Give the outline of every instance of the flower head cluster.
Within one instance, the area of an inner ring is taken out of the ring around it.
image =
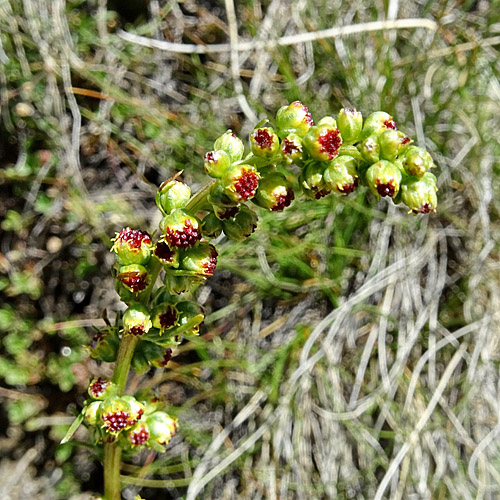
[[[138,399],[132,396],[116,396],[116,388],[112,382],[102,378],[92,380],[88,390],[91,399],[87,403],[85,410],[85,418],[88,424],[95,427],[100,436],[101,441],[106,442],[118,440],[122,446],[131,449],[137,449],[144,446],[164,452],[164,447],[176,432],[177,428],[177,420],[158,408],[157,399],[145,398]]]

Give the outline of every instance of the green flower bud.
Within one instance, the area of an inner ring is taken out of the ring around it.
[[[431,168],[434,166],[433,161],[431,155],[427,151],[422,148],[414,146],[411,146],[404,154],[402,158],[401,158],[405,169],[408,174],[412,176],[421,177]]]
[[[85,410],[85,417],[88,423],[92,426],[96,425],[98,420],[98,416],[101,405],[101,401],[94,401],[87,406]]]
[[[111,251],[115,252],[117,260],[121,265],[142,264],[146,264],[150,258],[152,242],[148,233],[138,230],[134,230],[128,227],[122,230],[121,232],[116,234]]]
[[[286,106],[284,106],[279,109],[276,116],[276,125],[279,137],[283,138],[291,134],[295,134],[303,138],[314,123],[308,108],[301,101],[296,101]]]
[[[150,440],[151,440],[160,445],[167,445],[177,431],[177,419],[170,416],[164,412],[158,411],[148,416],[146,422],[149,428],[150,434]]]
[[[287,164],[300,162],[304,159],[304,154],[301,137],[296,134],[290,134],[283,139],[281,146],[281,155],[285,160]]]
[[[136,400],[133,396],[129,395],[125,395],[120,398],[129,404],[130,412],[130,417],[135,421],[139,420],[144,413],[144,405],[140,402]]]
[[[309,132],[305,136],[303,140],[303,145],[311,157],[316,160],[323,161],[330,161],[338,155],[339,148],[342,143],[342,138],[338,129],[332,125],[329,119],[327,120],[324,123],[310,128]]]
[[[210,238],[216,238],[221,234],[222,230],[222,223],[216,215],[215,213],[210,213],[206,216],[205,216],[202,222],[202,232],[205,237]],[[239,207],[230,207],[236,209],[236,214],[239,210]],[[227,213],[227,207],[224,213]]]
[[[337,120],[338,128],[342,137],[344,144],[354,144],[360,139],[363,123],[362,113],[351,108],[344,108],[340,110]]]
[[[396,129],[397,127],[391,115],[385,112],[380,111],[370,114],[365,120],[361,134],[363,138],[367,137],[371,135],[378,135],[388,129]]]
[[[254,130],[250,135],[250,142],[252,153],[257,157],[270,159],[278,152],[280,145],[278,136],[271,127],[262,127]]]
[[[176,268],[179,266],[179,250],[175,248],[171,249],[168,244],[164,241],[158,241],[153,251],[153,255],[160,261],[165,269]]]
[[[260,176],[256,168],[250,165],[240,164],[242,165],[233,165],[231,169],[222,177],[221,182],[224,192],[233,202],[238,203],[243,201],[247,201],[255,196],[259,181]]]
[[[116,360],[116,358],[120,342],[118,336],[114,333],[112,329],[104,329],[95,334],[91,342],[89,353],[92,358],[101,360],[107,362],[112,362]]]
[[[152,314],[152,323],[154,327],[160,330],[160,335],[164,332],[178,325],[179,312],[175,306],[167,303],[163,303],[153,309]]]
[[[376,163],[380,158],[380,147],[376,135],[372,135],[365,138],[361,143],[359,147],[360,152],[364,160],[370,163]]]
[[[339,194],[347,194],[353,192],[358,185],[357,161],[352,156],[339,156],[330,163],[324,172],[323,177],[327,185],[335,192]]]
[[[186,248],[195,245],[201,237],[200,226],[198,219],[181,209],[177,209],[164,217],[160,223],[160,229],[162,232],[163,236],[161,240],[166,242],[171,249],[178,248]]]
[[[150,436],[149,428],[147,424],[142,422],[138,422],[127,431],[126,439],[131,447],[136,448],[147,444]]]
[[[113,435],[116,435],[122,431],[128,429],[134,425],[137,420],[136,415],[132,415],[132,409],[128,401],[123,397],[114,396],[107,399],[101,403],[99,413],[102,424],[102,428],[107,432]]]
[[[331,191],[330,187],[326,185],[323,175],[327,164],[316,162],[310,162],[300,175],[299,180],[305,195],[311,198],[319,199],[329,194]]]
[[[190,290],[203,282],[203,278],[198,277],[194,276],[178,276],[171,273],[166,273],[165,278],[165,284],[170,294],[178,295],[186,292]]]
[[[156,203],[158,207],[162,212],[165,215],[178,208],[184,208],[190,199],[191,195],[191,190],[187,184],[176,180],[171,180],[163,183],[157,192],[156,197]]]
[[[245,205],[243,205],[238,213],[234,218],[223,221],[223,230],[228,238],[237,241],[242,241],[253,233],[257,225],[258,217],[256,213],[251,210]]]
[[[368,168],[365,175],[367,183],[371,191],[377,196],[394,198],[399,192],[402,176],[400,169],[392,162],[382,160],[375,163]]]
[[[271,211],[282,211],[286,207],[290,205],[294,198],[294,193],[290,184],[282,174],[278,173],[272,173],[267,175],[261,180],[255,197],[253,200],[257,205]]]
[[[109,380],[105,378],[99,377],[92,380],[89,386],[88,391],[89,396],[94,399],[101,400],[105,399],[111,395],[115,389],[115,385]]]
[[[380,148],[380,157],[387,160],[392,161],[406,150],[412,141],[410,138],[400,131],[392,129],[388,129],[378,136],[378,141]]]
[[[332,128],[337,128],[337,123],[335,119],[331,116],[323,116],[316,125],[317,126],[329,126]]]
[[[137,335],[142,335],[148,332],[152,326],[149,310],[141,304],[132,304],[125,312],[122,319],[124,334]]]
[[[402,186],[402,200],[414,214],[425,214],[434,211],[435,213],[437,206],[437,188],[435,176],[427,172],[420,178],[408,179]]]
[[[217,256],[218,254],[216,248],[211,244],[207,242],[201,242],[198,246],[189,249],[184,252],[182,260],[182,265],[183,269],[194,272],[201,276],[207,277],[213,275],[217,262]]]
[[[119,272],[117,279],[122,283],[124,287],[130,291],[135,294],[141,292],[147,287],[150,282],[150,278],[147,270],[144,266],[135,264],[120,267]]]
[[[229,156],[232,162],[236,162],[242,159],[244,152],[244,144],[231,130],[227,130],[224,134],[217,139],[214,144],[214,151],[222,150],[226,152]]]
[[[206,153],[204,160],[204,168],[206,173],[210,176],[214,178],[222,177],[225,173],[231,166],[231,158],[228,153],[223,150],[219,150]]]

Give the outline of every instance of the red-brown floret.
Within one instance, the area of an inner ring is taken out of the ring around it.
[[[382,197],[388,196],[392,198],[394,197],[396,189],[395,183],[392,179],[386,183],[381,183],[378,179],[376,182],[376,187],[378,194]]]
[[[147,287],[147,273],[133,272],[125,273],[118,275],[123,284],[129,288],[133,293],[137,293],[143,290]]]
[[[110,385],[110,381],[106,379],[100,377],[97,379],[90,385],[89,390],[90,394],[95,398],[98,398],[104,395],[106,388]]]
[[[169,262],[169,263],[174,261],[175,253],[175,251],[171,250],[168,245],[164,242],[158,242],[154,251],[155,256],[162,261]]]
[[[166,329],[170,328],[175,325],[178,318],[178,312],[176,308],[172,306],[167,306],[164,312],[159,315],[159,321],[162,328]]]
[[[147,244],[151,244],[151,239],[148,233],[135,229],[131,229],[130,227],[126,227],[120,232],[116,238],[117,241],[121,240],[127,242],[131,248],[140,249],[143,242]]]
[[[143,445],[148,441],[149,437],[149,432],[146,426],[142,425],[130,432],[129,436],[129,440],[132,446],[139,446]]]
[[[384,124],[387,128],[396,130],[397,128],[396,122],[395,121],[391,119],[392,120],[386,120],[384,123]]]
[[[171,348],[167,348],[165,351],[162,361],[158,364],[162,367],[165,367],[172,357],[172,350]]]
[[[434,210],[434,208],[431,204],[425,203],[418,209],[414,209],[411,211],[415,214],[422,213],[420,214],[425,214],[429,213]]]
[[[284,155],[288,155],[290,156],[294,154],[302,151],[300,147],[296,147],[298,146],[293,142],[288,139],[286,137],[283,141],[284,145],[283,146],[282,151]]]
[[[118,411],[113,413],[109,413],[103,416],[102,419],[104,422],[104,428],[111,432],[119,432],[125,428],[130,426],[134,424],[135,420],[130,418],[129,412],[123,411]]]
[[[358,178],[355,178],[353,182],[350,184],[345,184],[341,186],[338,186],[338,191],[344,194],[348,194],[353,192],[358,185]]]
[[[323,197],[328,195],[330,192],[329,190],[323,189],[324,190],[320,190],[315,193],[315,199],[319,199]]]
[[[205,274],[209,275],[213,275],[213,273],[216,267],[217,263],[217,259],[218,253],[213,245],[210,245],[210,251],[211,249],[210,257],[208,261],[208,262],[203,263],[202,266],[205,270]]]
[[[327,153],[330,161],[337,156],[339,148],[342,144],[342,140],[338,129],[328,129],[318,137],[318,141],[320,145],[320,153]]]
[[[246,201],[255,196],[257,188],[258,188],[259,176],[255,171],[248,169],[242,169],[241,174],[235,181],[234,186],[235,190],[244,201]]]
[[[275,198],[276,202],[276,203],[271,209],[271,211],[283,211],[284,209],[285,208],[289,206],[294,199],[294,194],[293,189],[289,188],[288,187],[286,195],[279,195]]]
[[[233,218],[238,214],[239,210],[240,210],[238,206],[233,206],[235,207],[230,207],[226,208],[223,212],[218,213],[218,218],[224,220],[231,218]]]
[[[186,248],[194,245],[201,238],[201,234],[198,228],[193,227],[192,220],[186,219],[183,230],[172,230],[172,228],[166,227],[165,238],[168,244],[175,247],[182,248]]]
[[[253,138],[257,145],[262,149],[271,149],[272,147],[273,141],[273,137],[267,130],[263,129],[259,129],[253,134]]]

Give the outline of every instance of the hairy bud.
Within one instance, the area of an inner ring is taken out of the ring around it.
[[[261,180],[256,196],[253,200],[257,205],[271,211],[282,211],[286,207],[290,205],[294,198],[294,193],[290,184],[282,174],[278,173],[272,173],[267,175]]]
[[[276,125],[279,137],[283,138],[291,134],[295,134],[300,137],[304,137],[314,122],[308,109],[301,101],[296,101],[286,106],[284,106],[279,109],[276,115]]]
[[[412,142],[410,138],[400,131],[392,129],[389,129],[380,134],[378,141],[380,148],[380,157],[386,160],[392,161],[406,150]]]
[[[399,192],[402,176],[400,169],[394,163],[384,160],[382,160],[370,166],[366,172],[366,181],[371,191],[377,196],[394,198]]]
[[[250,140],[251,150],[254,155],[263,158],[270,159],[278,152],[280,145],[278,136],[271,127],[262,127],[254,130],[250,135]]]
[[[359,150],[364,160],[370,163],[377,163],[380,159],[380,147],[378,141],[377,135],[370,135],[363,140],[359,146]]]
[[[177,209],[164,217],[160,223],[160,229],[163,234],[162,240],[167,242],[168,246],[171,248],[186,248],[194,245],[201,237],[198,219],[181,209]]]
[[[126,227],[119,233],[117,233],[114,239],[114,243],[111,249],[116,255],[117,260],[121,265],[142,264],[146,264],[150,258],[152,242],[148,233]]]
[[[143,335],[149,331],[152,326],[149,310],[143,304],[132,304],[125,312],[122,319],[124,334],[137,335]]]
[[[204,160],[204,167],[205,171],[209,176],[214,178],[218,178],[222,177],[225,173],[231,166],[231,158],[228,153],[223,150],[218,150],[206,153]]]
[[[371,135],[378,135],[387,130],[388,129],[397,129],[396,124],[393,119],[392,116],[385,112],[379,111],[371,114],[367,117],[364,123],[362,131],[362,138],[367,137]]]
[[[325,170],[323,176],[326,183],[331,190],[339,194],[348,194],[354,191],[358,184],[357,160],[350,156],[339,156],[331,162]]]
[[[341,134],[344,144],[354,144],[360,139],[363,123],[362,113],[350,108],[344,108],[340,110],[337,120],[338,128]]]
[[[191,190],[186,183],[175,180],[170,180],[162,184],[156,194],[156,204],[163,214],[168,214],[178,208],[184,208],[191,196]]]
[[[88,391],[89,396],[94,399],[102,400],[110,396],[113,392],[115,388],[114,384],[109,380],[105,378],[100,377],[92,380],[89,386]]]
[[[250,209],[245,205],[243,205],[238,213],[234,218],[223,221],[223,229],[226,236],[230,239],[238,241],[242,241],[248,237],[254,232],[257,225],[258,218],[257,214]]]
[[[437,206],[437,187],[435,175],[427,172],[420,178],[408,179],[402,186],[402,200],[414,214],[425,214],[434,211],[435,213]]]
[[[182,265],[183,269],[195,272],[199,275],[207,277],[213,275],[217,262],[217,256],[218,254],[216,248],[211,244],[207,242],[201,242],[199,245],[184,252],[182,260]]]
[[[284,138],[281,144],[281,155],[285,160],[287,164],[298,163],[302,161],[304,157],[304,153],[303,148],[302,141],[301,137],[296,134],[290,134]]]
[[[144,266],[140,265],[129,265],[120,267],[119,272],[117,279],[122,283],[124,287],[130,291],[135,294],[140,292],[144,290],[148,285],[150,281],[149,275],[147,270]]]
[[[434,166],[432,158],[428,152],[422,148],[414,146],[411,146],[404,154],[401,159],[404,167],[407,173],[412,176],[421,177],[431,168]]]
[[[311,127],[309,131],[305,136],[303,140],[303,145],[311,157],[316,160],[323,161],[330,161],[339,154],[339,149],[342,144],[342,138],[333,118],[329,117],[325,117],[317,126]]]
[[[260,176],[256,168],[250,165],[240,164],[242,165],[233,166],[225,175],[221,180],[222,186],[226,195],[234,202],[239,203],[243,201],[247,201],[255,196],[259,181]]]
[[[229,156],[232,162],[236,162],[242,159],[244,152],[244,144],[231,130],[227,130],[224,134],[217,139],[214,144],[214,150],[222,150],[226,152]]]

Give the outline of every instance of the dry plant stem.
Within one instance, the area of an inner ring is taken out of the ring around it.
[[[120,462],[122,449],[117,443],[105,443],[104,448],[104,487],[106,500],[121,500],[120,472]],[[126,335],[122,339],[118,353],[113,376],[113,381],[116,385],[118,395],[124,395],[126,383],[130,369],[132,358],[136,347],[139,340],[139,336],[131,335]],[[155,261],[153,265],[151,282],[138,301],[147,305],[157,278],[161,268],[161,264]]]

